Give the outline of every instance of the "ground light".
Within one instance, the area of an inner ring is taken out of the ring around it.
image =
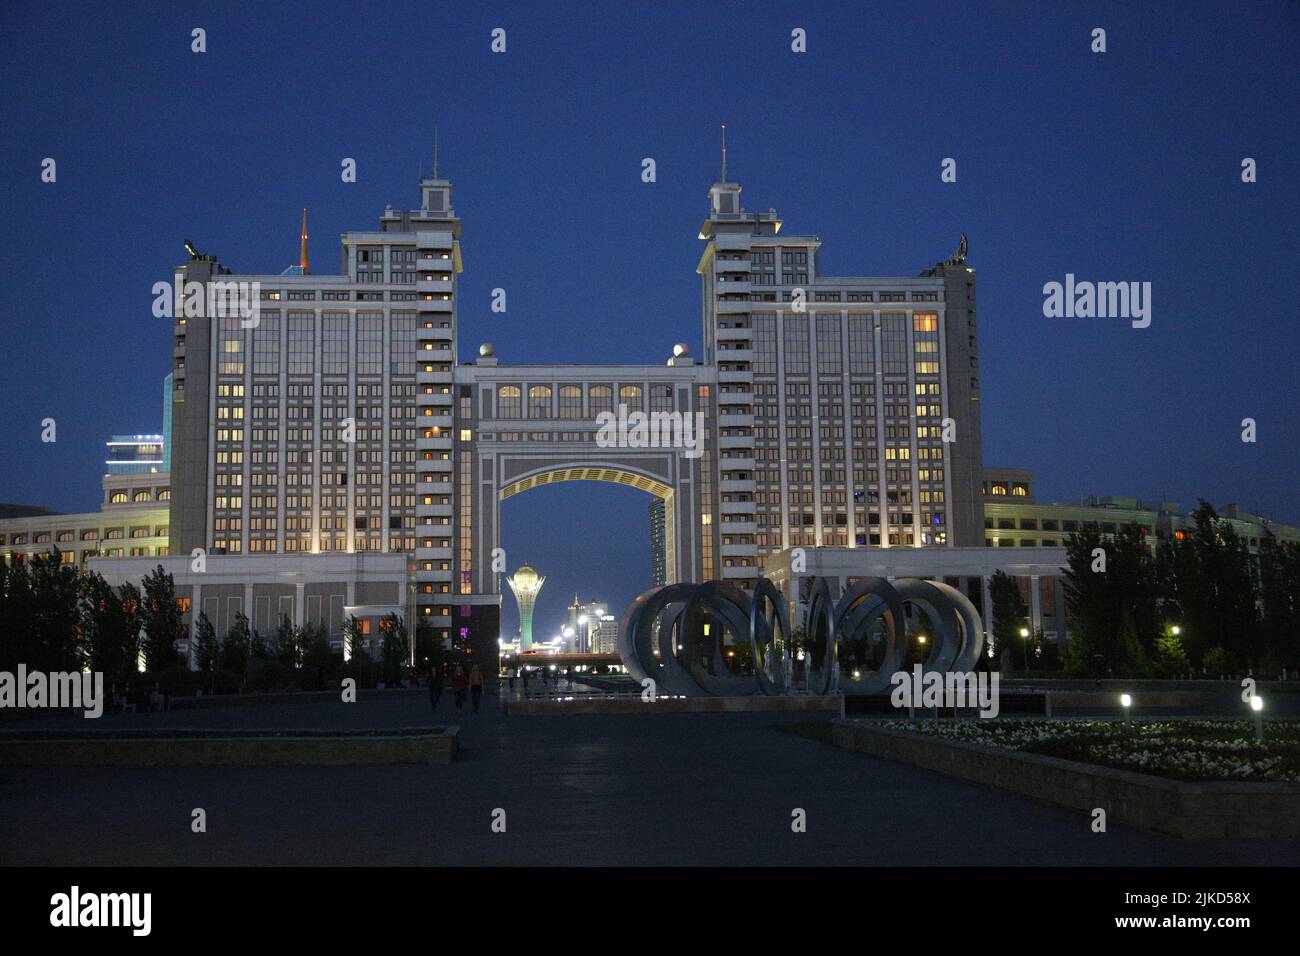
[[[1125,693],[1120,696],[1120,704],[1124,708],[1126,724],[1131,726],[1131,709],[1133,701],[1131,695]]]
[[[1262,718],[1263,702],[1262,697],[1257,694],[1251,694],[1250,701],[1251,710],[1254,712],[1256,741],[1263,742],[1263,727]]]

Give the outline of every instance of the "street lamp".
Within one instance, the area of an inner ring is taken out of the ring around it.
[[[1263,742],[1263,731],[1262,718],[1263,702],[1262,697],[1257,694],[1252,694],[1250,698],[1250,705],[1254,715],[1255,720],[1256,742]]]
[[[1171,634],[1176,637],[1180,635],[1181,631],[1181,627],[1178,625],[1171,625]]]
[[[1126,725],[1131,726],[1131,716],[1132,698],[1129,694],[1125,693],[1120,696],[1120,703],[1124,710]]]
[[[1029,669],[1028,642],[1030,634],[1028,627],[1021,627],[1019,632],[1021,637],[1025,640],[1024,650],[1025,656],[1025,669],[1027,673]]]

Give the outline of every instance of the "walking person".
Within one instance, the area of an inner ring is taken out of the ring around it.
[[[484,687],[484,675],[476,662],[472,668],[469,678],[469,684],[471,696],[472,710],[477,714],[479,710]]]
[[[429,697],[432,712],[436,714],[438,705],[443,687],[443,676],[441,671],[435,664],[431,669],[428,680]]]
[[[529,670],[526,666],[522,668],[522,680],[524,695],[527,698],[529,682]]]
[[[463,666],[458,664],[456,667],[452,677],[452,687],[454,695],[454,702],[455,706],[458,711],[463,709],[468,681],[463,669]]]
[[[508,682],[510,691],[513,693],[515,686],[517,671],[515,667],[511,666],[508,670]]]

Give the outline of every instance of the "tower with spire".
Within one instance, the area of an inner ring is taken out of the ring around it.
[[[300,238],[301,245],[300,254],[300,268],[303,275],[309,275],[308,233],[307,220],[307,209],[305,206],[302,211],[302,224]]]

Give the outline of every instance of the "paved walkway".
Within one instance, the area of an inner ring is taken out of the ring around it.
[[[1248,865],[1300,863],[1300,843],[1186,842],[1120,826],[1095,835],[1081,814],[848,751],[779,729],[780,725],[809,721],[808,715],[683,714],[649,716],[504,717],[496,697],[485,697],[482,713],[456,713],[446,692],[437,722],[461,725],[463,757],[451,766],[270,768],[80,769],[0,768],[0,863],[83,865],[210,864],[660,865]],[[390,699],[104,717],[96,729],[148,726],[335,727],[411,726],[432,724],[426,695],[398,692]],[[191,809],[207,810],[208,833],[190,832]],[[807,811],[807,833],[791,832],[792,809]],[[490,831],[493,808],[506,810],[507,833]],[[41,726],[67,725],[74,719],[40,721]]]

